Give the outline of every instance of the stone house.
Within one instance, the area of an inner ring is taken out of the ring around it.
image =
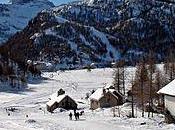
[[[94,110],[95,109],[100,108],[113,107],[119,105],[121,105],[123,102],[123,96],[114,89],[110,89],[100,88],[98,89],[91,95],[89,99],[90,99],[90,108]]]

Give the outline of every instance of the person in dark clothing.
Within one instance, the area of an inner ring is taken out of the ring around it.
[[[75,120],[79,119],[77,117],[77,113],[76,112],[74,113],[75,119]]]
[[[71,121],[72,119],[72,113],[70,111],[69,118]]]
[[[80,115],[79,112],[76,113],[77,118],[78,120]]]

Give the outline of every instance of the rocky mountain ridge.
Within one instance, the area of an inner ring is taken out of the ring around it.
[[[92,63],[96,63],[100,66],[108,66],[111,62],[123,59],[130,65],[134,64],[143,57],[146,58],[150,51],[154,52],[155,58],[157,62],[165,61],[169,50],[173,50],[175,47],[174,43],[175,29],[175,4],[171,1],[149,0],[145,1],[139,0],[88,0],[84,1],[79,1],[45,10],[38,14],[34,19],[30,21],[26,28],[12,37],[10,39],[0,50],[4,53],[10,50],[10,57],[19,62],[25,63],[27,59],[35,61],[39,60],[42,61],[51,62],[59,68],[75,68],[88,65]]]

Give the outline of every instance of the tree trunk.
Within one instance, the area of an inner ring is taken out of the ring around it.
[[[123,95],[127,94],[125,92],[125,69],[123,65],[123,79],[122,77],[123,81]]]
[[[141,100],[142,112],[142,117],[144,117],[144,100],[143,87],[143,80],[141,78]]]

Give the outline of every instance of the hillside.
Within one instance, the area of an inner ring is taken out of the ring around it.
[[[169,51],[174,49],[175,23],[175,5],[172,1],[155,0],[151,1],[133,0],[87,0],[85,1],[81,1],[55,7],[41,12],[33,19],[29,23],[25,29],[11,37],[5,45],[1,47],[1,51],[5,56],[9,50],[10,52],[10,57],[16,61],[25,63],[27,59],[34,60],[40,60],[53,63],[59,68],[75,68],[85,66],[95,62],[99,66],[110,66],[110,63],[119,59],[123,59],[130,65],[134,65],[139,60],[147,56],[150,51],[154,52],[155,58],[158,62],[165,61]]]

